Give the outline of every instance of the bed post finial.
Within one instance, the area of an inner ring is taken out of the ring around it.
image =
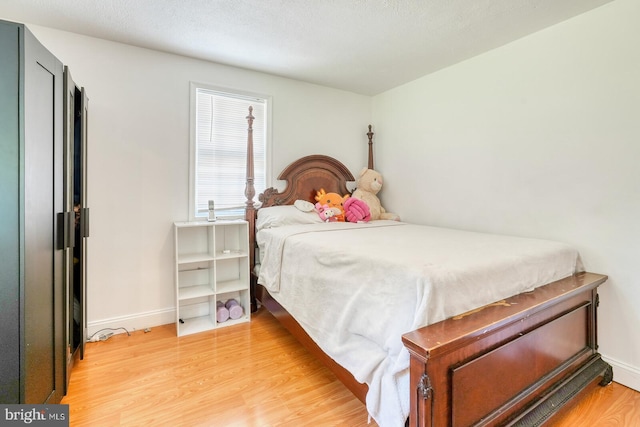
[[[368,125],[369,132],[367,133],[368,139],[368,169],[372,169],[374,168],[373,159],[373,152],[372,143],[373,145],[372,139],[374,134],[372,131],[372,125]]]

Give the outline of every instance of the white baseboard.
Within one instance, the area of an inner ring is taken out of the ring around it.
[[[618,383],[640,392],[640,370],[636,367],[631,366],[612,358],[602,355],[604,361],[610,364],[613,368],[613,380]]]
[[[87,338],[92,336],[98,331],[105,329],[109,329],[115,334],[126,333],[125,329],[130,332],[167,324],[175,323],[175,308],[168,308],[166,309],[158,310],[130,315],[117,317],[96,321],[88,322],[87,329]]]

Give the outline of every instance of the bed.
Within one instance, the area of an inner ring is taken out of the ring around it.
[[[579,255],[571,247],[555,242],[465,232],[391,221],[376,221],[368,224],[326,223],[303,216],[291,205],[297,200],[312,201],[318,189],[345,195],[355,178],[339,160],[323,155],[309,155],[290,164],[277,178],[286,181],[284,190],[269,189],[259,196],[260,209],[255,209],[253,182],[252,111],[248,113],[246,218],[250,225],[250,247],[261,246],[258,255],[251,254],[253,294],[298,340],[330,368],[363,403],[379,425],[446,426],[491,425],[542,425],[592,386],[609,384],[613,371],[597,352],[597,288],[607,280],[607,276],[582,271]],[[372,131],[368,128],[369,168],[373,168]],[[371,247],[382,241],[387,249]]]

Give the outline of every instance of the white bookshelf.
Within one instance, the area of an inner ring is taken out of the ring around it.
[[[212,222],[174,222],[175,247],[176,328],[178,336],[190,334],[250,321],[249,260],[248,225],[247,221],[218,221]],[[243,309],[242,317],[218,323],[216,317],[216,304],[218,300],[224,303],[231,299],[237,300]]]

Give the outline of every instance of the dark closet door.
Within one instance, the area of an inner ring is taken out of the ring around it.
[[[72,368],[77,356],[83,360],[86,335],[86,237],[88,237],[88,210],[86,206],[86,179],[87,173],[86,162],[87,154],[86,149],[87,143],[88,103],[84,88],[80,89],[74,82],[69,68],[64,66],[64,174],[65,178],[64,193],[65,227],[63,249],[65,261],[65,272],[67,311],[65,322],[67,326],[66,355],[66,380],[68,384]]]
[[[88,203],[88,134],[89,112],[89,100],[85,89],[83,86],[80,91],[80,112],[81,134],[80,138],[76,138],[78,145],[76,146],[80,151],[79,161],[75,162],[80,166],[80,184],[77,192],[80,196],[80,212],[79,251],[82,261],[80,267],[79,299],[81,304],[81,327],[80,358],[83,360],[87,334],[87,287],[88,283],[87,279],[88,275],[87,271],[88,257],[88,238],[90,235],[90,211]]]
[[[77,304],[74,298],[74,292],[76,276],[74,272],[76,262],[75,253],[75,229],[76,216],[74,212],[74,174],[76,170],[74,162],[77,114],[76,113],[76,89],[76,85],[67,66],[64,66],[64,179],[64,199],[63,203],[64,213],[62,218],[64,231],[61,247],[63,251],[65,269],[64,274],[65,288],[66,314],[65,318],[66,332],[65,348],[66,360],[65,390],[67,390],[74,361],[75,353],[78,348],[78,337],[80,332],[77,326]]]
[[[22,342],[21,333],[21,268],[22,257],[19,249],[21,240],[21,214],[20,201],[22,197],[20,190],[21,186],[20,147],[20,126],[21,118],[19,109],[21,60],[19,45],[20,32],[15,25],[0,21],[0,51],[3,55],[0,64],[0,242],[0,403],[19,403],[22,389],[20,380],[21,360],[19,356]]]
[[[22,320],[23,326],[23,403],[58,403],[64,394],[64,344],[65,340],[64,311],[63,253],[59,248],[59,241],[62,237],[58,214],[63,212],[63,143],[62,115],[63,75],[62,64],[34,38],[25,27],[24,32],[24,168],[24,209],[23,213],[24,259],[23,272],[24,284]]]

